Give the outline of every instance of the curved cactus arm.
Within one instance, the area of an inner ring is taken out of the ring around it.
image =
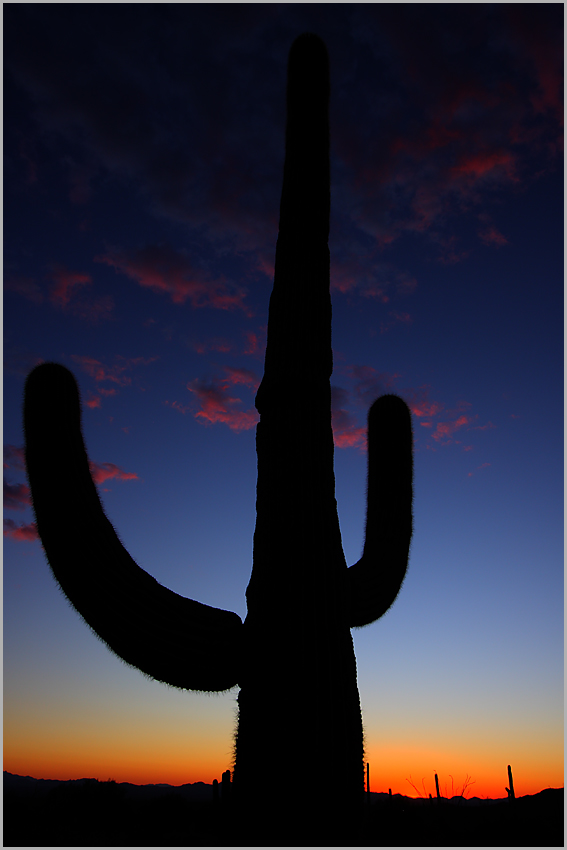
[[[368,419],[368,481],[366,535],[362,558],[347,571],[350,610],[349,623],[351,627],[364,626],[381,617],[393,603],[402,585],[407,567],[412,530],[412,481],[413,475],[411,414],[405,402],[397,396],[385,395],[376,400],[370,409]]]
[[[39,534],[54,576],[71,603],[92,629],[118,656],[150,677],[177,687],[205,691],[227,690],[238,683],[237,663],[243,623],[236,614],[207,606],[180,596],[164,587],[135,563],[121,543],[110,522],[105,515],[89,470],[89,464],[82,436],[79,391],[73,375],[63,366],[46,362],[35,368],[28,377],[25,390],[24,421],[27,472]]]

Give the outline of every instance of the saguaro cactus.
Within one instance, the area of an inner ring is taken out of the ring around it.
[[[508,795],[508,799],[511,801],[515,800],[515,794],[513,782],[512,770],[510,765],[508,765],[507,768],[509,784],[509,787],[505,787]]]
[[[305,838],[306,819],[314,812],[319,823],[362,803],[364,787],[363,736],[351,627],[372,623],[391,606],[405,577],[412,527],[412,436],[410,411],[400,398],[385,395],[373,404],[368,417],[368,495],[365,544],[361,560],[348,570],[342,548],[334,490],[330,389],[332,366],[328,244],[330,200],[328,104],[329,82],[327,51],[320,38],[307,34],[296,39],[290,51],[288,71],[286,150],[273,292],[270,300],[265,371],[255,402],[261,418],[257,428],[258,486],[252,574],[246,595],[248,611],[244,624],[237,615],[186,599],[161,586],[131,559],[105,516],[91,477],[80,426],[80,405],[77,384],[69,371],[56,364],[41,364],[27,378],[24,411],[27,468],[38,529],[52,572],[76,610],[117,655],[152,677],[180,688],[211,691],[240,686],[234,781],[235,802],[250,817],[280,812],[287,825],[301,825],[299,840]],[[277,764],[277,795],[271,783],[260,783],[268,757]],[[290,385],[296,395],[293,409],[287,400]],[[315,764],[328,785],[316,782]]]

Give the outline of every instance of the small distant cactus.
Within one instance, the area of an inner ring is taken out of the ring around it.
[[[232,793],[246,827],[256,824],[262,844],[276,816],[279,835],[288,826],[285,842],[320,838],[320,822],[351,829],[364,795],[363,734],[351,628],[375,622],[393,604],[405,577],[412,531],[412,429],[409,408],[400,398],[387,394],[372,404],[368,419],[368,493],[365,543],[362,558],[348,570],[342,547],[335,494],[330,379],[332,371],[329,235],[330,179],[328,104],[329,76],[327,49],[319,37],[306,33],[291,46],[288,70],[286,148],[273,292],[270,299],[265,372],[255,400],[260,417],[256,433],[258,476],[252,575],[246,593],[248,613],[244,625],[236,614],[203,605],[169,591],[134,563],[105,516],[91,474],[81,431],[79,392],[72,374],[61,365],[42,364],[27,377],[24,410],[27,471],[39,535],[55,578],[86,622],[117,655],[159,681],[190,690],[221,691],[240,685],[233,782],[223,773],[222,794]],[[277,759],[278,791],[262,780],[268,753]],[[337,783],[312,786],[313,758],[318,758],[322,775],[339,777]]]
[[[436,794],[437,798],[441,798],[439,786],[438,777],[437,773],[435,773],[435,778]]]
[[[226,770],[222,775],[222,803],[225,808],[229,805],[230,801],[231,781],[231,770]]]
[[[509,784],[509,788],[507,787],[505,789],[508,795],[508,799],[511,801],[515,799],[515,795],[513,783],[512,770],[510,765],[507,766]]]

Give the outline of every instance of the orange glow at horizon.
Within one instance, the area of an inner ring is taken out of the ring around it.
[[[176,785],[201,781],[210,785],[215,778],[220,779],[225,770],[232,767],[232,740],[230,736],[212,734],[204,727],[198,741],[179,734],[179,728],[168,729],[162,725],[150,731],[142,724],[131,723],[129,728],[122,727],[101,729],[93,722],[89,737],[85,736],[83,727],[51,725],[48,729],[38,726],[32,734],[23,729],[24,734],[13,733],[4,737],[4,769],[12,773],[37,778],[65,780],[69,779],[92,778],[137,784],[151,784],[164,783]]]
[[[190,751],[157,741],[152,749],[146,745],[138,750],[130,744],[114,747],[109,751],[87,741],[59,746],[52,739],[51,743],[30,740],[28,747],[6,745],[4,751],[4,769],[12,773],[36,778],[65,780],[92,777],[101,781],[109,779],[140,785],[166,783],[174,786],[202,781],[209,785],[233,764],[228,741],[222,748],[227,754],[210,754],[209,742],[205,742],[202,749]],[[380,752],[368,752],[367,757],[370,767],[370,792],[392,793],[412,797],[436,795],[434,773],[438,775],[441,796],[459,795],[464,784],[469,781],[463,796],[496,799],[505,797],[508,781],[506,761],[487,760],[486,756],[476,759],[453,759],[445,753],[435,759],[430,752],[390,748]],[[564,781],[562,757],[547,765],[525,756],[511,759],[516,797],[535,794],[544,789],[563,787]]]
[[[460,794],[464,785],[470,782],[464,791],[465,798],[476,797],[494,799],[506,798],[508,783],[507,765],[511,764],[516,797],[535,794],[547,788],[560,788],[564,787],[563,752],[558,753],[556,758],[543,759],[525,750],[507,760],[498,753],[478,752],[464,750],[453,756],[450,751],[436,753],[425,748],[408,748],[393,746],[380,749],[370,748],[365,755],[370,766],[370,791],[387,793],[390,787],[393,794],[399,793],[409,797],[436,795],[434,777],[437,772],[441,797],[449,797]]]

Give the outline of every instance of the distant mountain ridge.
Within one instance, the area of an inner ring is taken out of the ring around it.
[[[115,783],[122,791],[125,798],[140,800],[156,798],[171,793],[179,794],[188,801],[197,802],[213,802],[213,786],[200,781],[195,783],[186,783],[179,786],[162,783],[137,785],[127,782]],[[13,790],[23,793],[42,793],[61,786],[81,786],[105,781],[92,778],[85,778],[70,780],[37,779],[29,776],[21,776],[3,770],[4,790]],[[441,798],[443,802],[455,805],[478,806],[498,803],[508,800],[504,798],[487,799],[474,796],[469,798],[454,796],[450,798]],[[419,797],[415,798],[397,793],[390,796],[393,801],[406,801],[417,805],[429,803],[431,799]],[[371,792],[371,803],[379,802],[384,803],[390,795],[383,792]],[[536,798],[563,789],[551,789],[547,788],[533,795],[526,795],[521,799]]]
[[[189,801],[194,802],[213,802],[213,785],[200,782],[188,783],[179,786],[175,786],[164,783],[137,785],[127,782],[115,783],[117,787],[121,789],[124,797],[139,800],[159,797],[171,793],[179,794]],[[94,778],[85,778],[70,780],[38,779],[28,776],[21,776],[3,770],[3,784],[4,790],[12,790],[23,794],[46,793],[52,789],[63,786],[80,786],[98,783],[104,784],[104,780],[98,780]]]

